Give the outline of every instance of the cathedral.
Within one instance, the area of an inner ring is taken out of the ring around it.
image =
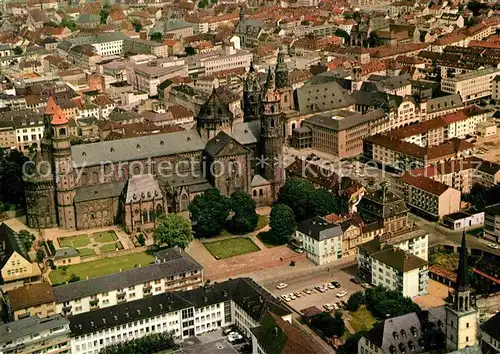
[[[227,197],[239,188],[251,195],[258,205],[268,205],[275,200],[285,177],[282,161],[284,138],[284,110],[293,103],[292,89],[288,87],[288,69],[284,61],[284,54],[281,50],[275,70],[269,69],[265,83],[261,83],[259,75],[252,65],[244,80],[243,104],[244,120],[237,120],[215,90],[201,108],[196,118],[196,127],[191,130],[71,146],[68,121],[62,109],[51,98],[44,111],[45,131],[41,149],[28,167],[24,177],[25,181],[28,226],[32,228],[43,228],[60,227],[66,229],[85,229],[122,224],[129,233],[154,228],[156,217],[166,213],[175,213],[187,210],[189,204],[197,195],[210,188],[216,188]]]

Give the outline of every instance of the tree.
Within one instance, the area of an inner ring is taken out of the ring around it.
[[[341,312],[336,312],[333,318],[329,313],[324,312],[316,315],[311,318],[311,326],[317,329],[322,332],[325,337],[330,338],[334,336],[338,336],[339,337],[343,335],[345,331],[345,325],[342,316]]]
[[[192,47],[191,46],[187,46],[185,49],[185,51],[186,55],[191,56],[191,55],[195,55],[196,54],[196,50]]]
[[[157,219],[157,225],[154,231],[154,240],[157,245],[167,245],[171,247],[177,246],[185,249],[193,239],[193,236],[191,224],[189,220],[180,215],[174,214],[168,214]]]
[[[70,19],[63,19],[60,24],[60,27],[65,27],[72,31],[72,32],[76,30],[77,28],[75,21]]]
[[[172,352],[179,348],[179,345],[175,343],[172,332],[164,332],[160,333],[149,334],[145,336],[127,341],[123,341],[109,345],[100,350],[100,354],[126,354],[147,353]]]
[[[349,40],[350,38],[350,37],[349,33],[344,30],[340,29],[337,29],[335,32],[335,36],[343,38],[345,42]]]
[[[209,5],[209,4],[208,0],[200,0],[198,4],[198,7],[202,9],[203,9]]]
[[[472,11],[473,15],[475,16],[479,16],[482,9],[488,8],[488,5],[484,3],[477,1],[470,1],[467,5],[468,10]]]
[[[368,310],[376,317],[382,319],[389,317],[401,316],[402,315],[413,312],[420,311],[420,307],[407,297],[403,297],[402,294],[397,291],[388,290],[382,286],[378,286],[365,290],[365,300]]]
[[[359,291],[354,293],[348,299],[346,308],[350,311],[357,311],[361,305],[365,304],[365,297],[363,291]]]
[[[227,197],[221,195],[217,189],[209,189],[202,194],[195,197],[191,204],[189,205],[189,209],[193,221],[196,224],[195,229],[197,237],[211,237],[219,234],[223,227],[228,217],[230,209],[230,203]]]
[[[26,251],[29,252],[32,246],[35,239],[35,237],[33,234],[26,230],[21,230],[18,235],[21,241],[25,247]]]
[[[43,249],[44,248],[38,248],[37,252],[36,253],[37,261],[38,263],[42,263],[44,258],[45,258],[45,253]]]
[[[23,49],[21,47],[17,46],[13,49],[13,53],[16,55],[20,55],[23,54]]]
[[[5,205],[5,209],[9,209],[12,206],[24,208],[25,203],[24,182],[22,178],[23,176],[23,166],[29,159],[17,150],[8,150],[0,148],[0,201]]]
[[[141,23],[138,19],[134,19],[132,22],[132,24],[134,28],[135,32],[140,32],[143,28],[142,24]],[[158,33],[160,32],[155,32]]]
[[[327,215],[336,211],[337,207],[335,199],[331,192],[324,188],[315,189],[311,197],[311,202],[315,215],[319,215],[322,216]]]
[[[150,39],[153,41],[160,42],[162,42],[163,38],[163,34],[159,32],[155,32],[150,35]]]
[[[106,6],[102,8],[100,12],[100,24],[107,24],[108,17],[110,13],[109,7]]]
[[[311,201],[311,197],[314,193],[315,189],[312,183],[306,179],[298,178],[288,178],[279,193],[278,200],[279,203],[287,205],[292,209],[297,220],[300,221],[307,219],[314,216],[314,210]]]
[[[283,244],[287,243],[290,239],[295,230],[296,224],[294,215],[293,210],[289,206],[282,204],[277,204],[272,207],[270,215],[271,236],[276,243],[277,244]]]
[[[72,273],[68,281],[70,283],[80,281],[80,276],[73,273]]]
[[[143,233],[139,233],[137,237],[137,242],[140,244],[138,245],[144,246],[146,241]]]
[[[250,232],[254,230],[257,225],[258,217],[255,210],[256,206],[255,202],[248,193],[241,190],[237,190],[231,195],[230,200],[231,209],[233,210],[234,214],[231,220],[230,224],[230,228],[233,233],[242,234]]]

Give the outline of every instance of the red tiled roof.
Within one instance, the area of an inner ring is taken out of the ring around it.
[[[443,183],[439,182],[427,177],[421,176],[412,176],[412,173],[406,172],[399,178],[403,183],[408,184],[417,188],[425,191],[434,195],[439,196],[446,192],[450,187]]]
[[[52,125],[60,125],[67,124],[68,122],[68,120],[65,114],[59,106],[58,105],[52,117],[51,122]]]

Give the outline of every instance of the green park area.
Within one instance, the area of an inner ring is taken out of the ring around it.
[[[102,276],[108,274],[119,272],[121,270],[126,270],[150,264],[154,261],[154,257],[144,252],[139,252],[126,255],[122,255],[118,257],[112,257],[89,262],[86,262],[65,267],[61,267],[55,270],[51,271],[49,275],[50,279],[53,284],[61,284],[67,282],[73,274],[77,276],[82,280]]]
[[[203,244],[208,251],[217,259],[223,259],[228,258],[239,255],[260,251],[260,249],[250,238],[244,237],[236,237],[232,238],[218,241],[204,242]]]
[[[362,306],[356,311],[350,313],[351,317],[350,324],[355,333],[362,331],[367,331],[371,329],[376,322],[376,320],[370,312],[366,307],[367,306]]]

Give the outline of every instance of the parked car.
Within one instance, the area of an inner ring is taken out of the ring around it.
[[[357,279],[353,277],[354,278],[350,278],[350,281],[356,284],[360,284],[359,280],[357,280]]]
[[[307,288],[302,291],[306,294],[308,294],[308,295],[312,293],[312,290],[308,288]]]
[[[499,249],[500,247],[500,246],[493,243],[489,243],[488,246],[489,247],[493,249]]]
[[[326,287],[330,289],[335,289],[336,288],[335,285],[331,284],[332,283],[328,283],[324,285],[326,286]]]
[[[295,248],[295,252],[299,253],[303,253],[304,251],[305,250],[301,247],[297,247],[299,248]]]
[[[278,289],[280,290],[285,288],[289,285],[285,283],[281,283],[277,285],[277,289]]]
[[[341,284],[340,283],[336,281],[332,281],[331,284],[336,288],[340,288],[341,286]]]
[[[294,295],[298,298],[299,298],[303,295],[299,292],[295,292]]]
[[[235,342],[235,341],[243,339],[242,335],[236,332],[230,332],[228,336],[228,341],[231,342]]]
[[[287,302],[291,301],[290,297],[286,294],[282,295],[281,294],[281,298],[285,301]]]
[[[343,296],[347,295],[347,291],[344,290],[339,292],[335,295],[340,298],[341,297],[345,297]]]
[[[328,311],[332,311],[333,307],[331,304],[327,303],[322,306]]]

